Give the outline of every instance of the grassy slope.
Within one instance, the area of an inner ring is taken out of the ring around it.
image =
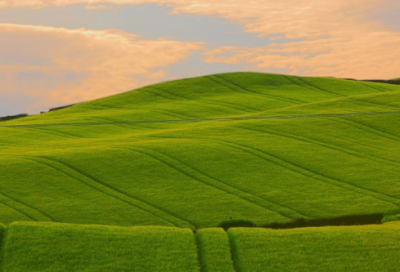
[[[111,272],[120,271],[153,272],[160,271],[190,271],[197,272],[220,271],[229,272],[240,271],[244,272],[273,271],[397,271],[400,254],[400,222],[392,222],[381,225],[351,227],[331,227],[284,230],[250,229],[243,228],[231,229],[226,233],[221,229],[202,229],[196,234],[197,248],[194,234],[188,229],[157,227],[136,227],[130,228],[44,223],[13,223],[6,230],[2,250],[2,272],[25,271],[40,272],[49,271],[107,271]]]
[[[148,120],[204,118],[235,116],[250,116],[261,113],[272,115],[279,109],[291,108],[311,103],[340,100],[353,96],[381,94],[388,95],[388,91],[400,91],[400,86],[385,84],[342,80],[329,78],[311,78],[255,73],[229,73],[167,82],[153,85],[129,92],[92,101],[77,105],[73,107],[39,116],[35,116],[6,122],[10,124],[94,122],[99,121]],[[393,98],[378,102],[370,101],[346,101],[352,105],[353,111],[365,110],[374,111],[383,111],[391,108],[400,109],[400,104],[393,99],[400,96],[398,92]],[[314,111],[319,112],[320,108]]]
[[[192,232],[188,229],[183,229],[159,227],[143,227],[125,228],[97,226],[87,226],[40,223],[14,223],[8,227],[3,248],[3,272],[36,271],[83,271],[87,272],[92,271],[112,272],[119,271],[148,271],[199,272],[199,265],[195,239]]]
[[[352,214],[400,212],[400,144],[400,115],[377,115],[372,116],[219,122],[116,124],[93,126],[70,126],[1,128],[0,153],[0,208],[1,219],[5,224],[22,220],[121,225],[157,225],[195,228],[216,226],[222,221],[231,219],[248,219],[258,223],[285,221],[301,217],[322,218]],[[305,78],[253,73],[235,73],[168,82],[93,101],[55,112],[2,123],[0,125],[178,119],[303,114],[394,111],[400,110],[400,86],[320,78]]]
[[[245,229],[229,229],[229,235],[234,242],[234,252],[236,263],[242,272],[287,271],[382,271],[398,271],[398,260],[400,256],[400,223],[387,223],[383,226],[343,227],[311,228],[287,230]]]

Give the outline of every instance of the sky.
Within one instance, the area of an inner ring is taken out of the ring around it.
[[[22,113],[37,114],[50,108],[112,95],[155,83],[177,79],[225,72],[250,71],[305,76],[322,76],[363,79],[387,79],[400,78],[400,0],[183,0],[0,0],[0,117]]]

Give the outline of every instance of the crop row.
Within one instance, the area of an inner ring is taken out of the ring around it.
[[[3,272],[30,271],[162,271],[208,272],[215,271],[236,272],[255,271],[398,271],[397,261],[400,257],[400,222],[395,222],[372,226],[309,228],[286,230],[277,230],[250,228],[231,228],[226,232],[219,228],[205,229],[200,230],[194,235],[190,229],[185,229],[166,227],[133,227],[129,228],[91,225],[77,225],[53,223],[28,223],[16,222],[7,227],[1,227],[2,246],[1,259]]]

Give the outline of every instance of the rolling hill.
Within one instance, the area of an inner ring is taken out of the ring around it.
[[[6,224],[18,221],[33,221],[126,226],[149,225],[183,227],[192,229],[218,226],[221,221],[240,219],[250,220],[258,224],[289,221],[299,218],[319,219],[348,215],[382,213],[389,215],[400,213],[400,86],[376,83],[350,81],[328,78],[307,78],[255,73],[229,73],[162,83],[40,115],[1,122],[0,161],[1,168],[0,199],[0,221]]]
[[[300,77],[255,73],[228,73],[162,83],[34,116],[0,122],[0,212],[1,272],[34,271],[179,271],[207,272],[306,271],[397,271],[400,248],[399,222],[400,212],[400,85],[329,78]],[[385,216],[383,225],[282,229],[266,229],[261,226],[287,226],[341,217],[361,218],[365,215]],[[235,222],[249,222],[259,228],[217,228]]]

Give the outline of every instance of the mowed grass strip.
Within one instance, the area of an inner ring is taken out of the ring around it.
[[[309,228],[286,230],[252,229],[238,228],[228,230],[229,237],[233,240],[235,261],[239,272],[291,271],[363,271],[399,271],[400,247],[400,222],[393,222],[382,225],[375,225],[351,227],[337,227]]]
[[[82,271],[88,272],[93,271],[111,272],[120,271],[154,272],[165,271],[199,272],[197,249],[194,234],[188,229],[182,229],[163,227],[140,227],[128,228],[97,226],[89,226],[47,223],[14,223],[7,228],[3,247],[3,272],[18,272],[22,271],[33,272],[39,271],[43,272]]]
[[[201,272],[235,272],[233,264],[229,241],[227,234],[223,229],[219,228],[211,228],[209,229],[203,229],[199,230],[196,234],[197,243],[199,248],[199,257],[201,265]]]

